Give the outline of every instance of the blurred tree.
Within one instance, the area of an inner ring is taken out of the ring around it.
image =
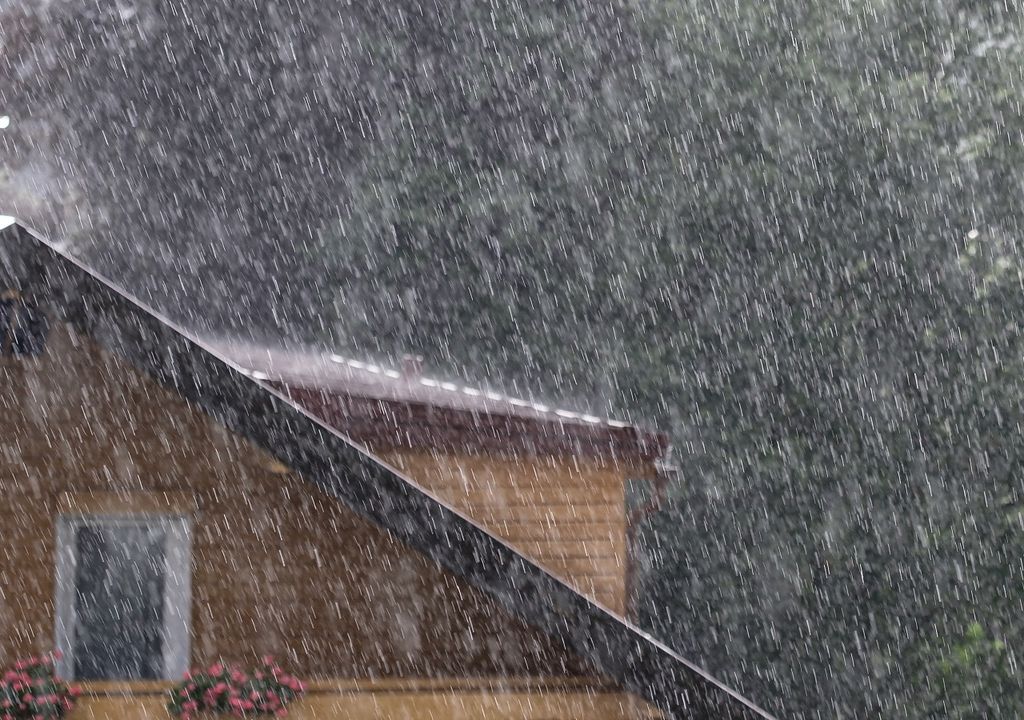
[[[676,437],[684,473],[669,510],[646,534],[653,558],[644,621],[786,717],[919,717],[927,664],[913,664],[922,644],[956,633],[960,616],[944,607],[948,596],[986,608],[986,621],[1019,625],[993,601],[1010,587],[995,571],[1020,556],[1021,540],[982,533],[994,497],[1010,492],[1017,467],[1007,430],[1020,420],[1020,267],[1016,248],[1021,124],[1012,91],[1021,68],[1015,16],[993,5],[920,2],[826,3],[809,1],[708,8],[704,3],[669,0],[631,7],[616,27],[605,61],[580,63],[569,51],[595,23],[589,6],[421,21],[438,43],[412,50],[393,41],[403,33],[383,23],[381,42],[404,53],[388,67],[446,67],[446,77],[428,85],[410,80],[398,113],[403,140],[368,156],[362,193],[332,235],[346,257],[340,318],[351,342],[393,353],[413,344],[441,361],[546,381],[551,392],[575,393],[636,412],[653,411]],[[1006,694],[994,700],[1007,715],[1019,712],[1024,698]],[[550,31],[539,47],[528,43],[534,22]]]
[[[1004,642],[988,638],[980,623],[972,622],[947,650],[933,649],[932,663],[927,666],[929,671],[924,683],[919,713],[923,717],[939,719],[971,720],[1005,716],[1007,709],[1007,698],[1019,698],[1024,692],[1020,676],[1012,667],[1013,659]]]

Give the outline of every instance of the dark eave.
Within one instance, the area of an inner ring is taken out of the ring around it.
[[[691,720],[769,718],[769,715],[657,641],[585,597],[452,508],[439,501],[279,393],[246,376],[238,368],[188,336],[185,331],[18,224],[0,217],[0,273],[5,284],[30,292],[49,311],[199,407],[222,425],[260,445],[309,481],[494,598],[511,613],[562,642],[612,678],[677,718]]]
[[[640,464],[652,462],[664,456],[668,446],[666,434],[641,430],[628,424],[620,427],[569,422],[442,406],[423,402],[358,396],[318,388],[300,387],[269,380],[269,384],[307,410],[354,441],[380,451],[398,448],[417,448],[448,452],[547,455],[562,455],[597,458],[628,464]]]
[[[198,338],[203,345],[247,371],[252,377],[288,394],[291,398],[351,438],[379,450],[394,448],[516,454],[547,454],[594,457],[610,461],[643,465],[664,455],[667,448],[667,437],[624,421],[558,407],[532,399],[511,396],[489,385],[467,385],[462,381],[424,375],[420,363],[409,355],[398,368],[345,356],[318,347],[219,335]]]

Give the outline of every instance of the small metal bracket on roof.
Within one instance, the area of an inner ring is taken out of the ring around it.
[[[401,360],[401,373],[402,377],[410,379],[418,379],[422,373],[424,359],[422,355],[404,354]]]

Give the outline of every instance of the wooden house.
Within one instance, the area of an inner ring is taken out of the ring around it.
[[[311,689],[290,711],[296,718],[762,718],[766,714],[625,621],[626,519],[622,497],[624,480],[651,476],[664,444],[659,436],[585,417],[562,417],[555,411],[460,386],[435,388],[413,375],[372,383],[350,361],[296,358],[194,338],[13,221],[0,221],[0,610],[0,665],[57,646],[63,653],[61,672],[81,682],[86,692],[73,718],[166,718],[167,689],[189,666],[274,654]]]
[[[645,481],[660,487],[665,478],[658,462],[666,455],[667,439],[663,434],[642,430],[627,423],[561,409],[494,391],[426,376],[417,360],[407,357],[397,369],[317,351],[220,338],[203,340],[205,345],[234,362],[252,377],[273,387],[482,526],[610,610],[626,616],[631,584],[628,540],[631,532],[626,500],[627,484]]]

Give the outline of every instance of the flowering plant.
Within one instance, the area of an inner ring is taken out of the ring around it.
[[[81,692],[78,687],[66,684],[54,671],[54,660],[60,657],[59,653],[17,661],[12,669],[6,671],[0,680],[0,720],[46,720],[64,717],[73,707]]]
[[[172,691],[168,708],[172,715],[189,720],[199,713],[229,714],[238,717],[265,715],[284,716],[287,712],[287,705],[306,691],[304,683],[283,672],[270,656],[263,658],[261,666],[251,674],[222,663],[215,663],[205,670],[193,670],[185,674],[184,678]]]

